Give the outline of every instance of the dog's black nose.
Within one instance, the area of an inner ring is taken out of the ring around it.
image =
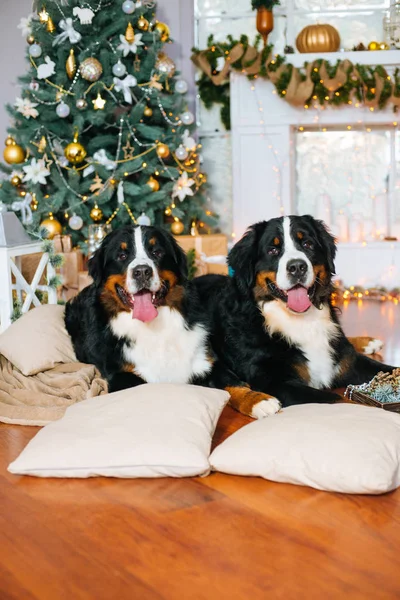
[[[300,278],[306,274],[308,269],[307,264],[304,260],[300,259],[291,259],[287,264],[287,270],[288,272],[291,276]]]
[[[138,265],[133,268],[133,279],[138,280],[144,281],[148,281],[151,278],[152,274],[152,268],[148,265]]]

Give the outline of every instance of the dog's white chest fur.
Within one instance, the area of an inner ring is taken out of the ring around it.
[[[126,338],[130,341],[124,345],[124,357],[128,363],[134,365],[135,373],[142,377],[147,383],[160,383],[164,382],[183,383],[188,383],[193,376],[202,376],[211,370],[211,365],[207,358],[207,346],[206,342],[207,334],[204,328],[198,325],[191,329],[185,328],[185,320],[179,312],[168,307],[160,307],[158,311],[158,315],[152,322],[144,323],[136,319],[132,319],[131,313],[125,312],[112,319],[110,325],[113,332],[118,338]]]
[[[332,350],[329,342],[340,333],[339,328],[330,318],[329,308],[325,306],[320,311],[313,306],[305,313],[297,315],[290,312],[282,302],[276,301],[263,303],[260,307],[265,318],[266,326],[270,334],[280,334],[291,345],[299,346],[308,361],[308,366],[310,377],[309,385],[316,388],[330,387],[337,372],[337,367],[332,355]]]

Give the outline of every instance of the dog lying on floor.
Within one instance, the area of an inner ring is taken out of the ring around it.
[[[236,270],[234,280],[221,276],[207,276],[188,282],[186,256],[171,235],[157,228],[128,226],[110,233],[88,264],[94,282],[66,305],[65,321],[78,361],[95,365],[107,381],[111,392],[141,384],[162,382],[187,383],[225,388],[231,393],[231,403],[234,408],[257,419],[277,412],[282,404],[330,401],[337,399],[334,394],[305,386],[323,387],[336,382],[338,377],[328,381],[325,371],[337,368],[324,363],[323,358],[348,369],[351,383],[359,382],[349,367],[356,356],[363,366],[363,381],[368,379],[367,372],[381,370],[383,365],[358,356],[337,325],[334,313],[329,317],[330,272],[333,268],[334,246],[325,229],[319,233],[318,272],[311,287],[313,302],[323,305],[322,312],[310,311],[306,325],[299,333],[322,326],[315,354],[307,354],[306,337],[294,341],[268,329],[260,311],[260,303],[279,301],[286,312],[285,299],[291,311],[301,307],[303,314],[310,308],[303,292],[295,290],[295,298],[287,299],[277,287],[282,276],[281,260],[289,259],[282,224],[277,219],[275,225],[261,224],[254,226],[231,252],[230,261]],[[275,274],[269,257],[276,257],[279,245],[283,254],[275,264]],[[320,367],[327,378],[318,380],[315,371]],[[258,239],[256,230],[266,229],[265,248],[263,235]],[[312,220],[307,227],[321,227]],[[273,229],[272,252],[269,243]],[[281,386],[273,397],[278,382]],[[316,356],[320,362],[314,366]]]
[[[199,303],[196,289],[187,282],[187,263],[185,254],[171,235],[162,230],[153,227],[127,226],[109,234],[89,262],[89,272],[93,279],[93,284],[83,290],[66,305],[65,325],[71,337],[78,361],[94,364],[108,381],[110,393],[147,382],[195,383],[207,385],[214,361],[209,353],[209,338],[208,316]]]
[[[231,371],[243,383],[232,388],[229,380],[217,382],[219,387],[225,387],[231,392],[231,404],[242,413],[258,417],[269,414],[274,399],[284,406],[311,402],[328,403],[341,399],[331,389],[369,381],[380,371],[390,372],[394,367],[382,364],[358,353],[343,333],[331,298],[336,248],[334,239],[326,229],[323,223],[310,216],[291,216],[278,218],[254,224],[230,252],[228,261],[235,273],[232,279],[211,274],[194,280],[201,299],[210,316],[212,349],[227,372]]]

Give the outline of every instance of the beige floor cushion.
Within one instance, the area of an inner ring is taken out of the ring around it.
[[[215,449],[210,458],[210,462],[214,470],[237,475],[259,476],[269,480],[304,485],[322,490],[360,494],[380,494],[397,488],[400,484],[400,415],[375,408],[346,404],[327,405],[309,404],[290,407],[271,417],[251,423],[236,432]]]
[[[5,357],[26,376],[33,375],[51,369],[58,364],[75,362],[76,358],[71,341],[64,324],[64,306],[58,305],[43,305],[27,312],[0,335],[0,353]]]
[[[74,477],[85,478],[99,475],[125,478],[148,477],[185,477],[209,474],[209,457],[212,437],[220,414],[229,399],[229,394],[224,391],[189,385],[161,384],[147,384],[84,401],[68,408],[63,418],[46,426],[29,443],[20,455],[9,467],[10,473],[32,475],[43,477]]]

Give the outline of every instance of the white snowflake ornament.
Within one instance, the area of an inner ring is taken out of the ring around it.
[[[22,17],[18,26],[17,25],[18,29],[21,29],[21,33],[23,37],[27,37],[32,34],[31,23],[33,15],[31,14],[27,17]]]
[[[172,198],[178,198],[181,202],[188,196],[192,196],[195,194],[191,188],[195,183],[194,179],[189,178],[186,170],[177,180],[174,184],[172,194]]]
[[[36,119],[39,114],[35,107],[38,106],[38,103],[33,103],[27,98],[22,99],[17,97],[14,105],[17,111],[21,113],[26,119],[32,118]]]
[[[23,166],[23,171],[26,173],[23,180],[24,182],[29,181],[35,184],[39,183],[46,186],[46,177],[50,176],[50,172],[47,168],[45,162],[43,159],[36,160],[34,157],[31,161],[30,165]]]
[[[128,42],[124,35],[121,34],[120,37],[121,44],[116,49],[122,51],[124,58],[130,53],[136,54],[139,47],[144,45],[141,39],[143,34],[138,33],[134,35],[133,43]]]

